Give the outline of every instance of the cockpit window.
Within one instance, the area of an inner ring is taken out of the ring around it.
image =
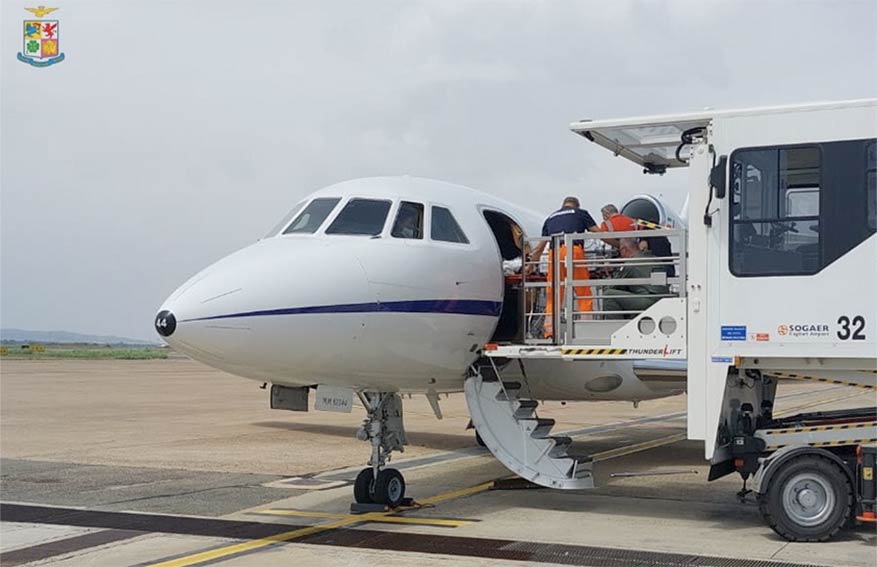
[[[283,218],[280,222],[273,227],[263,238],[268,238],[276,235],[288,225],[290,221],[294,218],[303,207],[306,201],[302,201],[294,206]]]
[[[368,235],[379,235],[382,231],[391,205],[390,201],[363,199],[351,199],[341,211],[326,231],[327,234]]]
[[[391,233],[392,237],[408,239],[423,239],[424,206],[419,203],[401,201]]]
[[[318,198],[313,200],[284,232],[286,234],[306,233],[311,234],[315,232],[334,209],[340,200],[340,198]]]
[[[468,243],[469,241],[449,209],[437,206],[432,206],[432,213],[431,236],[432,240],[457,243]]]

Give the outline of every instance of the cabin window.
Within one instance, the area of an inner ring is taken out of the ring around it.
[[[318,229],[340,201],[340,198],[317,198],[310,202],[302,212],[288,228],[284,232],[284,234],[307,233],[314,233]]]
[[[431,240],[467,244],[469,241],[449,209],[437,206],[432,206]]]
[[[351,199],[341,211],[326,231],[327,234],[364,235],[379,235],[382,231],[391,205],[391,201],[366,199]]]
[[[876,212],[874,139],[819,143],[802,146],[787,146],[736,150],[731,157],[731,182],[732,190],[730,234],[730,270],[737,276],[771,276],[815,274],[875,233]]]
[[[407,239],[423,239],[424,213],[424,206],[419,203],[401,201],[391,233],[392,237]]]

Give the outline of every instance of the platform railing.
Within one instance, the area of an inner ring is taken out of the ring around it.
[[[612,333],[662,298],[685,297],[687,242],[685,230],[680,228],[661,228],[644,230],[571,234],[526,239],[530,250],[534,250],[541,242],[550,241],[540,258],[527,257],[522,266],[524,342],[530,344],[609,344]],[[642,252],[642,242],[665,237],[670,242],[670,256],[655,256]],[[629,239],[626,244],[635,244],[639,252],[631,254],[628,245],[627,257],[620,255],[618,245],[621,239]],[[550,254],[549,250],[564,250],[565,254]],[[575,249],[584,250],[583,258]]]

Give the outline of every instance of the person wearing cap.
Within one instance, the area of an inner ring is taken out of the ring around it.
[[[542,237],[552,237],[558,235],[600,231],[589,212],[580,208],[579,200],[575,197],[565,197],[561,208],[549,215],[543,224]],[[554,274],[552,269],[555,250],[549,247],[547,283],[546,312],[544,328],[544,337],[549,338],[553,337],[554,290],[553,285]],[[589,270],[583,264],[585,257],[583,241],[575,241],[572,246],[572,255],[574,263],[573,276],[575,280],[590,280]],[[575,286],[574,291],[576,300],[574,309],[578,313],[593,311],[593,302],[590,286]],[[530,254],[530,259],[538,261],[551,240],[542,240]],[[566,279],[566,263],[561,260],[559,278]],[[561,244],[558,251],[562,259],[567,258],[567,249],[565,244]],[[560,296],[563,302],[564,289],[561,285]]]

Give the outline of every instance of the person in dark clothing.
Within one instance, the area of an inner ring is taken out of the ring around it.
[[[579,199],[570,196],[564,199],[562,207],[547,217],[542,228],[542,237],[548,237],[556,235],[589,232],[596,232],[600,230],[588,211],[580,208]],[[546,240],[539,243],[530,256],[532,260],[540,258],[550,241]],[[577,245],[583,245],[579,241]]]
[[[661,236],[656,237],[644,237],[640,238],[639,249],[642,251],[649,251],[655,258],[665,258],[672,259],[673,254],[670,241],[667,237]],[[669,261],[663,268],[668,277],[675,277],[675,266]]]

